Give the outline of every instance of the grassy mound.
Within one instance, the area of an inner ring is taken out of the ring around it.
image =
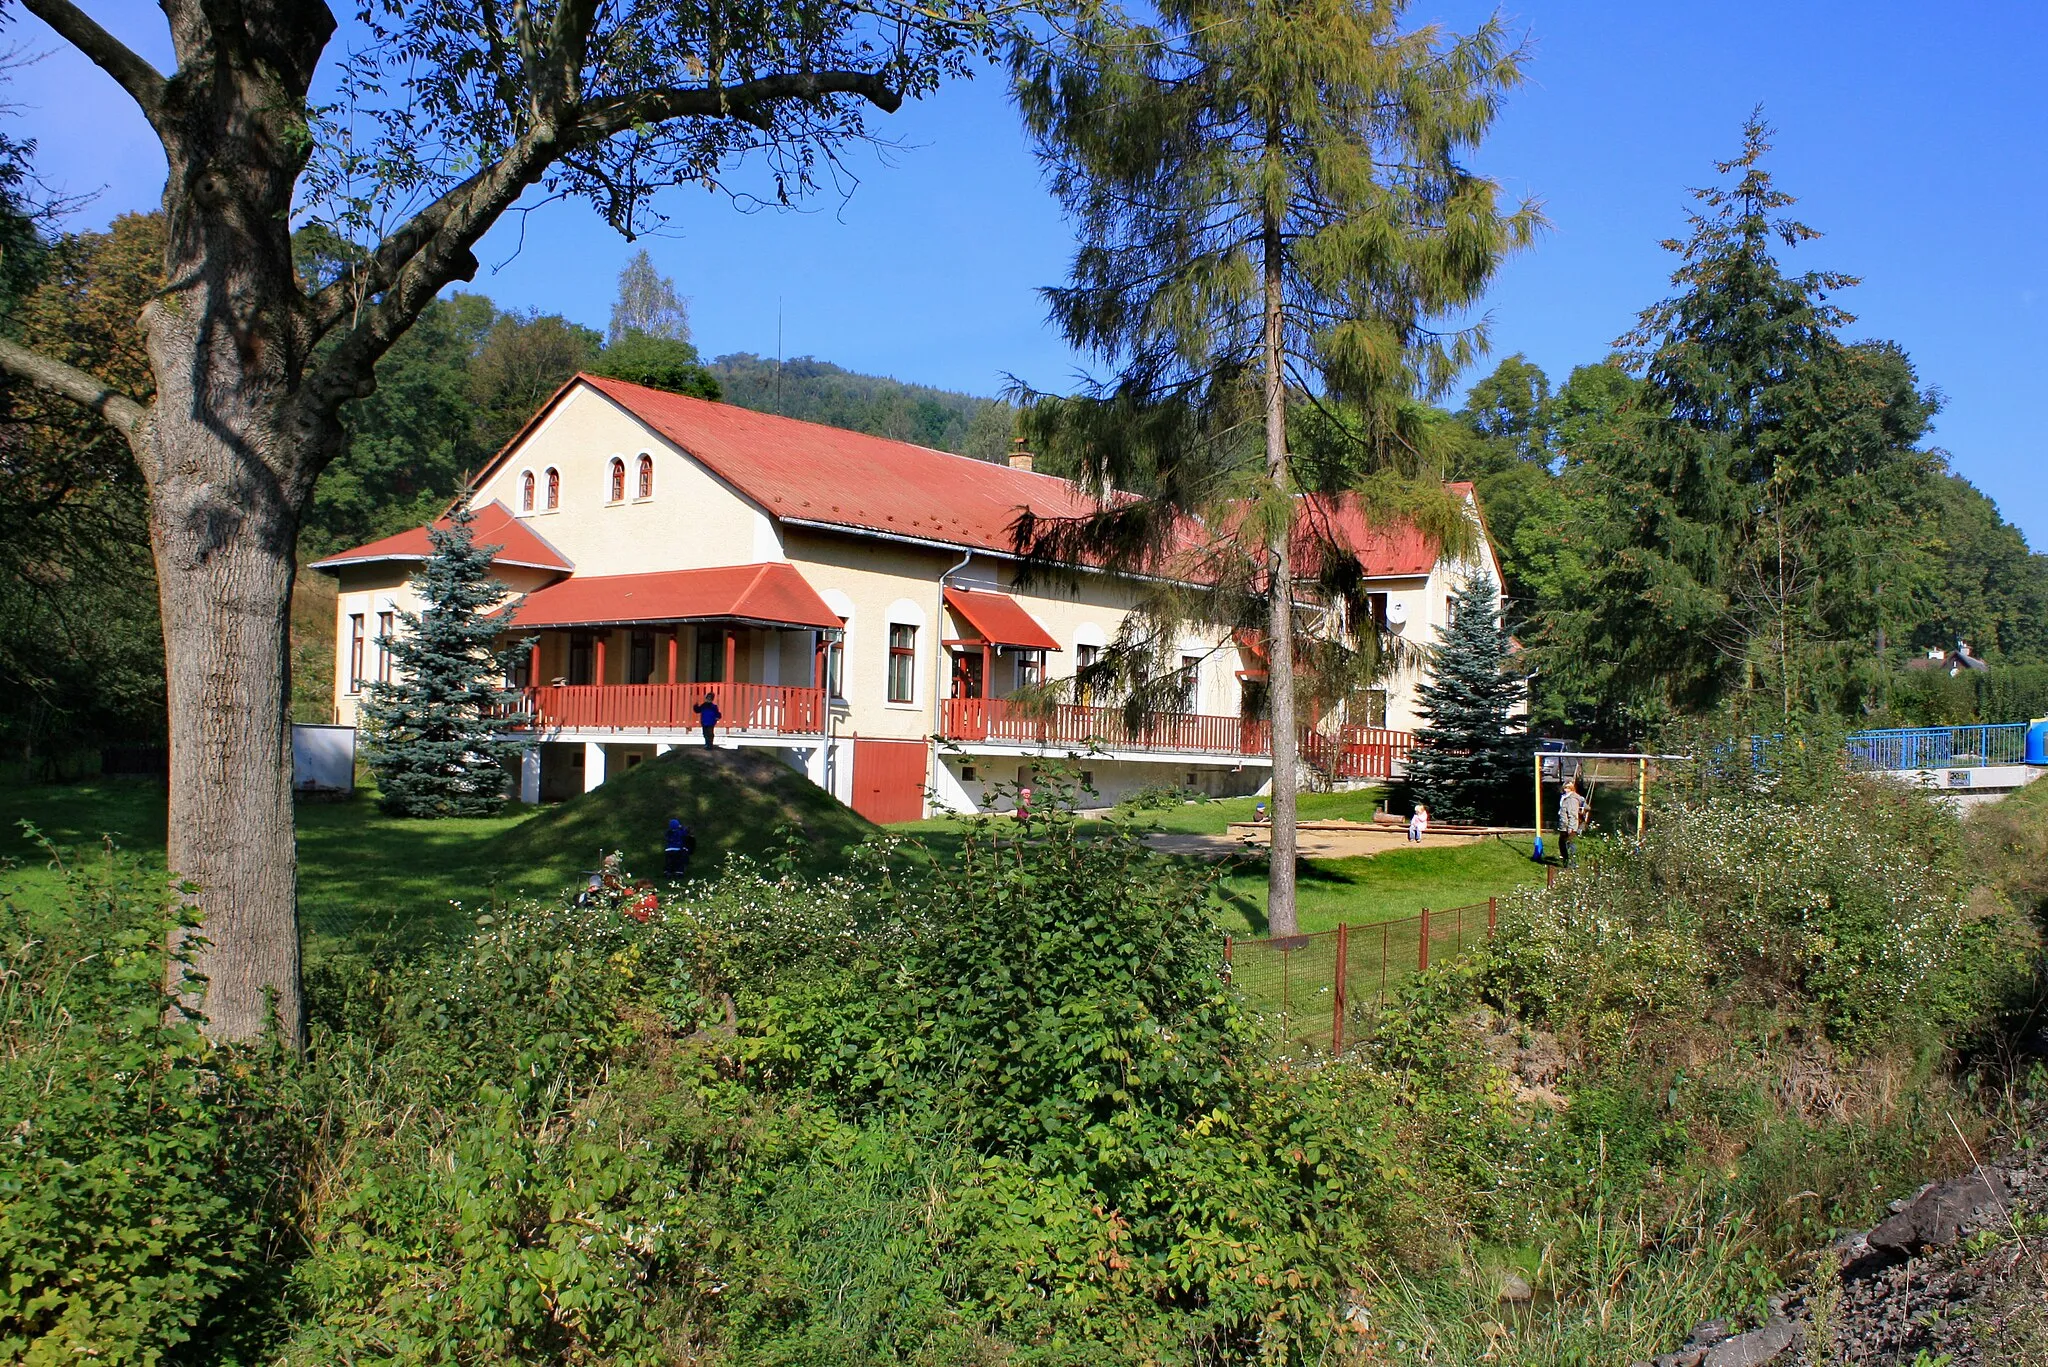
[[[639,876],[655,876],[662,868],[662,840],[669,818],[680,818],[697,837],[692,874],[714,873],[732,851],[759,857],[779,848],[778,829],[788,823],[806,834],[810,869],[821,872],[839,865],[842,852],[878,829],[789,766],[760,752],[679,748],[610,778],[601,787],[546,810],[493,838],[485,853],[490,865],[500,871],[501,885],[536,892],[568,886],[612,849],[624,851],[627,869]]]

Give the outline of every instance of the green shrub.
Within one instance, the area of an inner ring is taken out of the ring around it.
[[[1866,1049],[1925,1032],[1952,1032],[1983,1019],[1996,1005],[2006,975],[2026,958],[2025,928],[2000,911],[1970,906],[1957,822],[1935,801],[1892,785],[1840,777],[1826,800],[1725,791],[1675,800],[1660,807],[1643,848],[1620,848],[1546,895],[1523,894],[1503,901],[1491,988],[1520,1012],[1581,1030],[1610,1044],[1650,1020],[1699,1020],[1724,1007],[1754,1007],[1823,1029],[1838,1043]]]
[[[32,917],[9,898],[0,907],[0,1217],[0,1359],[30,1363],[226,1363],[259,1361],[274,1326],[276,1264],[289,1242],[284,1223],[295,1138],[272,1050],[212,1048],[166,990],[164,944],[178,920],[126,862],[113,860],[104,872],[67,877],[53,914]]]

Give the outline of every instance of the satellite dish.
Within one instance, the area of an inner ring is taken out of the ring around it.
[[[1405,624],[1408,615],[1406,606],[1404,602],[1397,600],[1389,603],[1386,610],[1386,620],[1389,625],[1398,627]]]

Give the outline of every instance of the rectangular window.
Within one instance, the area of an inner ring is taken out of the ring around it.
[[[1385,592],[1373,592],[1367,594],[1370,620],[1374,628],[1381,632],[1387,631],[1389,624],[1388,614],[1389,594]]]
[[[395,634],[395,614],[389,611],[378,613],[378,681],[387,683],[391,680],[392,652],[391,647]]]
[[[889,628],[889,645],[887,683],[887,700],[892,703],[911,703],[915,701],[916,646],[916,626],[893,623]]]
[[[702,683],[724,682],[726,632],[718,629],[699,628],[696,636],[694,681]]]
[[[651,631],[633,631],[630,636],[628,682],[632,684],[646,684],[652,682],[655,666],[655,637]]]
[[[1085,673],[1099,662],[1101,651],[1100,647],[1088,644],[1076,645],[1076,678],[1083,681],[1076,685],[1076,700],[1079,704],[1086,705],[1090,703],[1093,690],[1084,679]]]
[[[364,614],[351,614],[350,619],[350,645],[348,679],[348,692],[360,693],[364,682],[364,654],[366,630]]]
[[[570,638],[567,677],[570,685],[591,685],[594,681],[594,641],[589,635],[576,634]]]
[[[1019,687],[1033,687],[1044,681],[1044,652],[1036,650],[1020,651],[1016,658],[1016,674]]]
[[[1374,728],[1385,728],[1387,724],[1387,708],[1388,698],[1386,689],[1370,689],[1365,696],[1366,710],[1365,725]]]
[[[845,673],[844,656],[844,640],[831,640],[826,643],[825,684],[828,698],[843,698]]]
[[[1183,655],[1179,672],[1179,707],[1184,714],[1194,712],[1199,693],[1199,674],[1201,657]]]

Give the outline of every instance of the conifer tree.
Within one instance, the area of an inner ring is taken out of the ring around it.
[[[1409,757],[1407,781],[1415,800],[1426,805],[1434,818],[1469,821],[1497,821],[1514,813],[1522,795],[1531,753],[1523,722],[1513,714],[1525,693],[1526,681],[1508,667],[1508,633],[1500,618],[1497,591],[1486,577],[1475,574],[1466,579],[1452,598],[1452,621],[1435,651],[1433,676],[1419,688],[1419,709],[1430,721],[1416,733],[1416,747]]]
[[[474,517],[466,498],[442,525],[428,529],[432,552],[412,581],[423,602],[422,612],[398,612],[399,632],[378,643],[390,654],[392,680],[373,683],[363,712],[370,765],[379,780],[382,808],[396,816],[435,817],[489,815],[502,808],[506,797],[505,762],[521,745],[507,734],[501,717],[517,696],[503,687],[506,659],[493,642],[506,628],[512,611],[495,611],[512,595],[491,573],[492,558],[501,547],[475,545],[471,534]]]
[[[1068,286],[1047,292],[1065,337],[1118,370],[1116,381],[1056,408],[1081,435],[1069,465],[1105,496],[1098,514],[1037,544],[1098,562],[1153,569],[1183,543],[1191,520],[1224,530],[1246,564],[1199,567],[1233,599],[1255,601],[1268,669],[1273,771],[1269,925],[1276,936],[1295,933],[1298,625],[1293,611],[1303,580],[1342,568],[1302,505],[1303,493],[1367,492],[1383,511],[1397,502],[1454,541],[1470,535],[1462,517],[1419,468],[1416,396],[1438,394],[1484,346],[1484,327],[1459,328],[1506,252],[1528,241],[1540,220],[1532,205],[1504,211],[1496,184],[1463,164],[1519,76],[1519,55],[1496,20],[1461,38],[1402,25],[1408,0],[1160,0],[1150,24],[1086,16],[1053,43],[1019,48],[1017,98],[1081,239]],[[1359,447],[1346,488],[1331,489],[1288,440],[1294,410],[1342,416],[1326,424]],[[1188,605],[1163,594],[1151,641],[1175,645],[1173,621]],[[1216,613],[1212,596],[1202,615],[1240,626],[1236,610]],[[1140,659],[1139,672],[1157,683],[1171,674]],[[1037,530],[1020,520],[1019,542]]]

